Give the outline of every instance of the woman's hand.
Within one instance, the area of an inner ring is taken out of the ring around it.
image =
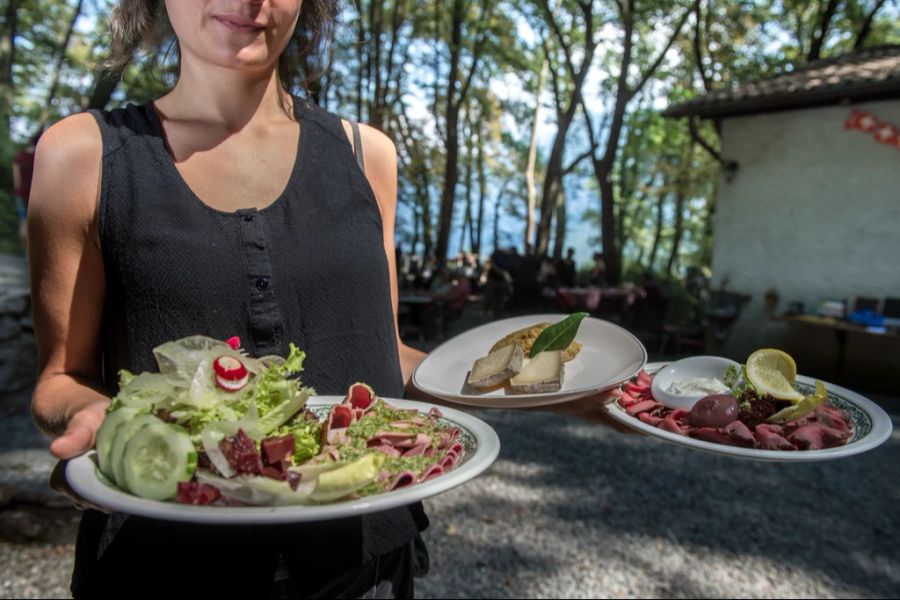
[[[611,390],[609,390],[567,402],[530,409],[567,415],[579,418],[612,428],[621,433],[633,434],[639,432],[621,423],[609,415],[606,405],[616,400]]]
[[[69,459],[84,453],[94,446],[97,432],[102,422],[109,404],[109,400],[104,398],[92,401],[77,412],[70,418],[63,434],[58,437],[51,443],[50,450],[53,455],[61,459]]]

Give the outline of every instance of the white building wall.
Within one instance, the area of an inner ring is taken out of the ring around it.
[[[847,299],[851,303],[856,296],[900,297],[900,150],[876,141],[872,134],[843,128],[851,108],[863,109],[900,128],[900,100],[772,113],[725,119],[722,124],[723,156],[740,164],[731,182],[722,177],[717,202],[713,264],[713,287],[726,284],[728,289],[752,295],[723,350],[739,360],[758,347],[777,346],[799,354],[800,372],[826,371],[835,360],[837,347],[834,332],[773,322],[763,307],[763,292],[772,287],[781,295],[777,313],[783,312],[790,301],[803,301],[809,311],[823,298]],[[848,341],[848,370],[855,370],[857,375],[888,370],[900,372],[900,339],[892,343],[853,334]]]

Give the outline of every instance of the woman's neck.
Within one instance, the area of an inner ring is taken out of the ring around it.
[[[264,72],[254,73],[244,73],[222,68],[210,68],[207,64],[199,68],[186,60],[182,65],[178,82],[171,92],[157,102],[169,118],[204,121],[219,123],[230,131],[237,131],[243,128],[252,120],[284,119],[285,115],[285,95],[274,66]]]

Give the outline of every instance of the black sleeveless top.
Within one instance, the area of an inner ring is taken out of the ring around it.
[[[344,394],[351,383],[365,380],[383,397],[401,397],[404,390],[398,354],[381,217],[374,194],[356,160],[339,118],[295,97],[294,104],[301,131],[295,164],[284,192],[268,208],[222,212],[207,205],[194,194],[179,173],[165,145],[162,126],[152,104],[94,113],[103,139],[99,226],[107,289],[101,343],[104,383],[111,394],[116,392],[118,370],[157,371],[152,349],[164,342],[199,333],[222,340],[237,335],[251,355],[286,354],[291,341],[307,353],[302,380],[322,394]],[[283,556],[295,579],[325,580],[410,542],[428,524],[420,504],[386,512],[305,526],[219,527],[179,524],[86,511],[79,533],[72,590],[82,596],[157,578],[176,583],[200,577],[202,594],[211,596],[216,579],[231,596],[241,589],[256,596],[267,591],[278,554]],[[171,591],[189,591],[179,583]],[[135,588],[118,588],[127,595]]]

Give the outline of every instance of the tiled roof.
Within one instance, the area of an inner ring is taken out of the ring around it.
[[[900,98],[900,45],[867,48],[834,58],[815,61],[791,71],[769,78],[743,84],[731,89],[715,91],[669,108],[662,113],[667,117],[680,117],[694,115],[704,118],[715,118],[842,103],[848,101],[860,101],[893,98]]]

